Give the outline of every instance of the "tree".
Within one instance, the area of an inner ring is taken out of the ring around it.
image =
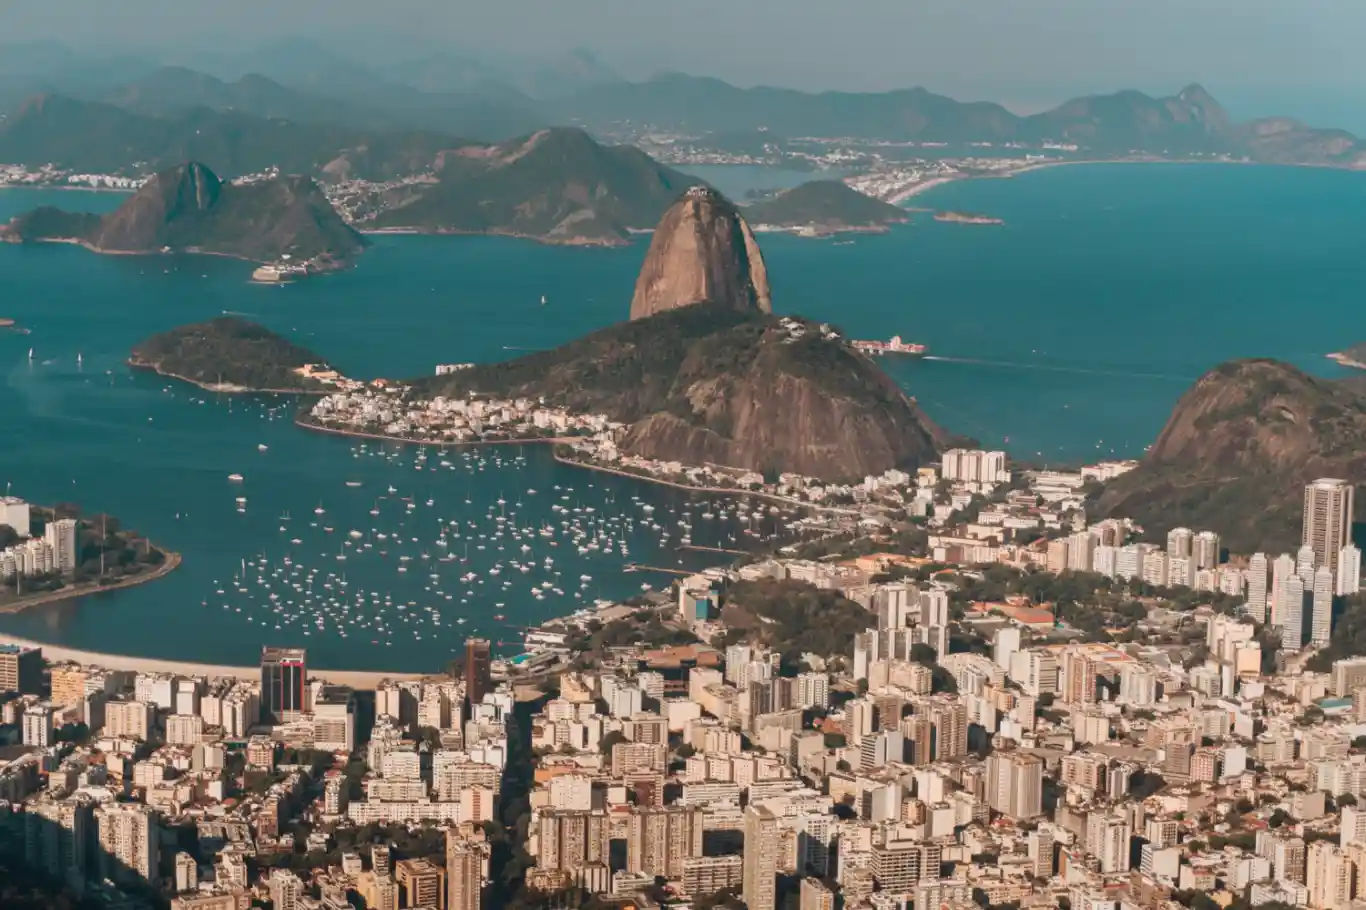
[[[624,743],[628,741],[625,735],[619,731],[610,731],[601,738],[600,743],[600,753],[607,756],[611,755],[613,747],[620,743]]]

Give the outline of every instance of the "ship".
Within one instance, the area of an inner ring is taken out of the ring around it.
[[[897,335],[886,341],[874,340],[855,340],[851,341],[852,346],[862,353],[872,356],[878,356],[892,354],[917,357],[924,356],[928,350],[927,346],[923,344],[903,341],[902,337]]]

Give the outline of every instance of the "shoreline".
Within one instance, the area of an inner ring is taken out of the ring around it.
[[[558,454],[553,454],[553,458],[558,463],[672,488],[707,495],[715,495],[735,497],[753,497],[792,507],[811,509],[817,511],[851,515],[860,514],[855,510],[840,507],[824,506],[771,493],[722,487],[702,487],[674,482],[592,463],[566,458]]]
[[[130,588],[165,577],[181,565],[183,558],[179,552],[161,550],[166,558],[164,562],[153,570],[127,577],[109,585],[89,584],[83,586],[76,585],[23,598],[10,602],[0,603],[0,614],[15,614],[23,612],[31,608],[83,597]]]
[[[617,238],[573,238],[559,239],[543,235],[536,235],[510,231],[494,230],[481,231],[446,229],[426,229],[414,227],[398,227],[362,229],[353,224],[352,229],[364,236],[430,236],[498,237],[531,241],[547,246],[612,249],[632,246],[632,240]],[[633,229],[628,229],[633,233],[638,233]]]
[[[140,361],[130,357],[124,362],[130,369],[146,373],[150,372],[160,377],[174,379],[197,387],[202,390],[220,394],[248,395],[253,394],[301,395],[315,395],[324,396],[331,393],[325,390],[279,389],[261,389],[229,383],[206,383],[178,374],[162,370],[158,365]]]
[[[447,447],[522,444],[528,445],[541,444],[567,444],[578,440],[583,437],[538,437],[515,439],[482,439],[458,441],[448,440],[429,440],[349,430],[326,426],[306,421],[296,416],[294,421],[296,426],[304,429],[333,435],[393,442],[408,445]]]
[[[190,676],[229,677],[247,681],[260,681],[260,666],[230,665],[106,653],[46,643],[0,632],[0,643],[42,649],[44,659],[49,662],[72,661],[84,665],[139,672],[167,672]],[[335,683],[365,690],[373,689],[384,680],[416,679],[436,674],[441,671],[425,673],[410,671],[368,671],[309,667],[310,675]]]
[[[1366,370],[1366,364],[1351,357],[1347,354],[1343,352],[1333,352],[1323,355],[1328,359],[1344,367],[1362,370]]]

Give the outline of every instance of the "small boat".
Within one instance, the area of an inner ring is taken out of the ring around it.
[[[257,444],[258,451],[264,452],[268,450],[268,446],[265,444]]]
[[[346,481],[345,484],[348,487],[355,488],[361,486],[361,481]]]
[[[244,480],[243,475],[237,473],[233,473],[228,476],[228,480],[232,482],[240,483]]]

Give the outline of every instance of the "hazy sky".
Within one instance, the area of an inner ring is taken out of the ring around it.
[[[1366,69],[1360,65],[1360,44],[1366,36],[1366,0],[478,0],[117,0],[0,0],[0,42],[55,38],[74,45],[101,44],[108,49],[143,52],[166,40],[197,47],[247,45],[298,32],[323,37],[360,55],[415,56],[437,49],[535,57],[583,45],[632,78],[671,68],[717,76],[744,84],[765,83],[807,88],[879,89],[920,85],[964,97],[992,98],[1024,107],[1052,102],[1071,94],[1127,87],[1170,92],[1193,80],[1244,104],[1261,97],[1273,104],[1303,88],[1337,99],[1366,97]]]

